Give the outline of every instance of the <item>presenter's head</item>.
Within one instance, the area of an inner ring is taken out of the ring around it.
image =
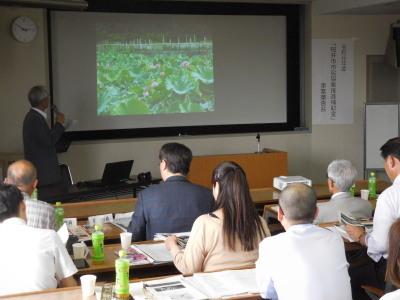
[[[384,167],[387,174],[391,181],[394,181],[399,174],[400,176],[400,137],[394,137],[396,138],[389,139],[385,144],[381,146],[380,151],[381,151],[381,155],[385,161],[384,163]]]
[[[28,99],[32,107],[45,111],[48,108],[49,104],[49,94],[47,90],[44,86],[39,85],[31,88],[28,94]]]
[[[7,172],[7,176],[5,180],[5,183],[17,186],[19,190],[28,194],[31,195],[36,187],[38,182],[36,169],[32,163],[26,160],[19,160],[9,165]]]
[[[311,224],[317,215],[318,211],[316,194],[312,188],[306,185],[302,184],[289,184],[281,193],[279,199],[278,219],[286,230],[292,225],[303,224]]]
[[[0,223],[7,219],[14,217],[19,217],[26,220],[26,214],[25,210],[26,210],[25,204],[23,200],[23,197],[20,191],[16,186],[12,185],[4,184],[0,184]]]
[[[189,173],[190,165],[192,158],[192,153],[190,149],[184,145],[179,143],[167,143],[162,146],[159,153],[160,166],[160,170],[161,176],[164,181],[168,178],[172,176],[185,176]]]
[[[213,193],[215,200],[215,214],[223,219],[224,244],[231,250],[236,250],[236,241],[239,240],[242,250],[249,251],[256,249],[258,246],[258,241],[266,236],[266,232],[259,217],[252,201],[245,173],[241,166],[234,162],[223,162],[214,169],[212,176]]]
[[[350,161],[346,160],[333,160],[329,165],[327,169],[327,178],[328,176],[327,182],[329,190],[332,194],[340,192],[347,192],[352,186],[357,175],[357,171]]]

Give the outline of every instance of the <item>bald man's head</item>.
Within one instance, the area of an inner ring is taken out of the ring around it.
[[[7,174],[6,183],[15,185],[22,191],[31,194],[36,187],[37,181],[36,169],[33,164],[26,160],[20,160],[11,164],[7,170]]]
[[[312,223],[315,216],[316,210],[316,195],[313,189],[307,185],[301,184],[290,184],[284,189],[280,195],[279,200],[279,204],[284,215],[288,220],[294,223]]]

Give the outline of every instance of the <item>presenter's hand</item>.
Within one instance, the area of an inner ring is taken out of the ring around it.
[[[63,113],[58,112],[56,115],[56,122],[57,122],[63,125],[65,121],[65,117]]]
[[[177,241],[177,237],[174,235],[167,237],[165,241],[165,245],[166,247],[169,251],[174,247],[178,247]]]
[[[357,241],[361,244],[365,245],[365,242],[363,237],[365,236],[365,231],[363,227],[359,226],[346,225],[346,231],[353,240]]]

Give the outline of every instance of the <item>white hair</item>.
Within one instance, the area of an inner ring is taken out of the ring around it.
[[[357,175],[357,171],[350,161],[346,160],[334,160],[328,165],[327,172],[328,178],[332,180],[338,189],[343,192],[347,192],[353,184],[355,179]]]
[[[45,87],[43,86],[38,85],[31,88],[28,94],[28,98],[30,103],[32,107],[36,107],[45,99],[49,97],[49,94]]]

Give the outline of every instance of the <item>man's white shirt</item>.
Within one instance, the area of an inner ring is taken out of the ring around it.
[[[400,216],[400,175],[398,175],[391,186],[381,193],[377,200],[373,222],[373,231],[366,235],[366,243],[368,247],[368,254],[376,263],[380,260],[382,256],[386,259],[388,255],[388,234],[391,226]]]
[[[47,113],[39,109],[32,107],[31,109],[37,112],[41,115],[47,120]]]
[[[260,243],[259,252],[259,258],[256,264],[256,274],[258,287],[263,298],[285,300],[338,300],[351,300],[352,296],[348,271],[348,264],[346,260],[343,240],[339,235],[311,224],[293,225],[286,232],[265,239]]]
[[[1,268],[0,277],[0,295],[36,291],[48,289],[57,287],[59,281],[75,274],[77,270],[69,255],[57,234],[54,230],[40,229],[27,226],[24,220],[17,218],[10,218],[0,223],[0,236],[2,239],[0,250],[0,264]]]

